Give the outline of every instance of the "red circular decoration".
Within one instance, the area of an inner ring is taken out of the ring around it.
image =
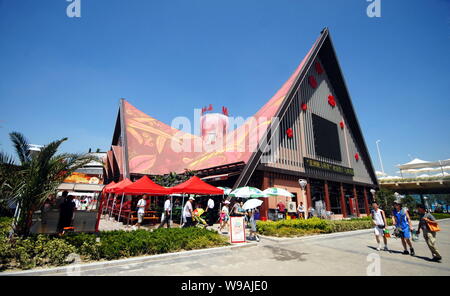
[[[305,103],[301,103],[301,110],[306,111],[307,109],[307,104]]]
[[[341,121],[340,124],[341,129],[343,129],[345,126],[344,121]]]
[[[308,78],[310,86],[315,89],[316,88],[318,87],[318,84],[314,76],[309,76],[309,78]]]
[[[293,132],[292,128],[288,128],[286,131],[286,133],[288,137],[288,138],[292,138],[293,136]]]
[[[359,154],[357,153],[355,153],[355,158],[357,162],[359,159]]]
[[[334,107],[336,106],[336,102],[334,96],[330,94],[328,97],[328,101],[329,105],[332,105],[330,106]]]
[[[320,63],[318,62],[316,62],[315,65],[316,72],[319,74],[322,74],[324,71]]]

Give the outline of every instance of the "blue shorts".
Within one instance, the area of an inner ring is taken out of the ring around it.
[[[405,238],[410,239],[411,237],[411,232],[409,227],[405,228],[402,228],[400,232],[399,231],[400,237],[401,238]]]

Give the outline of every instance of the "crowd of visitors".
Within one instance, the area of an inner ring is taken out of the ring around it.
[[[432,261],[440,261],[442,258],[436,246],[436,232],[440,230],[433,215],[427,211],[425,205],[421,204],[418,207],[420,218],[417,231],[413,227],[412,222],[407,208],[402,206],[401,201],[395,201],[392,213],[392,223],[394,226],[394,230],[393,235],[401,240],[403,250],[402,254],[407,255],[415,256],[415,251],[412,242],[413,235],[419,235],[422,230],[424,239],[432,254]],[[379,208],[378,204],[375,200],[372,204],[371,216],[374,227],[374,233],[378,245],[376,250],[381,251],[381,238],[383,239],[385,251],[390,251],[387,244],[387,240],[390,236],[390,232],[387,228],[387,222],[385,212]]]

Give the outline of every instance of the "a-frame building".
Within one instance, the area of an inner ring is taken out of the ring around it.
[[[304,203],[305,208],[324,209],[342,217],[363,215],[369,212],[370,189],[378,187],[377,181],[368,151],[337,58],[328,29],[324,29],[306,56],[295,71],[278,92],[250,119],[238,128],[224,136],[224,147],[210,152],[181,151],[176,153],[170,143],[188,141],[201,141],[200,136],[181,132],[143,113],[122,99],[106,169],[109,180],[118,180],[124,176],[137,178],[142,175],[159,175],[171,172],[181,173],[186,169],[195,170],[200,177],[217,186],[239,187],[248,185],[264,189],[270,187],[281,187],[295,194],[294,201]],[[280,198],[269,198],[262,208],[262,216],[270,217]],[[307,179],[306,194],[300,188],[299,179]]]

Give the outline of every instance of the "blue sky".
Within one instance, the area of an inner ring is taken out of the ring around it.
[[[142,111],[168,124],[177,116],[193,117],[193,109],[212,104],[217,108],[226,105],[233,116],[251,116],[270,98],[291,74],[325,26],[329,27],[361,127],[375,167],[379,169],[375,140],[380,139],[385,171],[395,174],[395,164],[410,161],[409,155],[427,160],[450,158],[450,80],[450,0],[381,0],[381,18],[367,18],[365,0],[330,0],[326,1],[286,0],[269,1],[265,0],[226,1],[212,0],[81,0],[81,18],[67,18],[65,9],[69,3],[64,0],[0,0],[0,149],[12,152],[7,134],[13,130],[23,132],[33,144],[43,144],[60,137],[69,137],[69,141],[62,146],[64,151],[83,152],[91,148],[109,149],[120,98],[125,98]]]

